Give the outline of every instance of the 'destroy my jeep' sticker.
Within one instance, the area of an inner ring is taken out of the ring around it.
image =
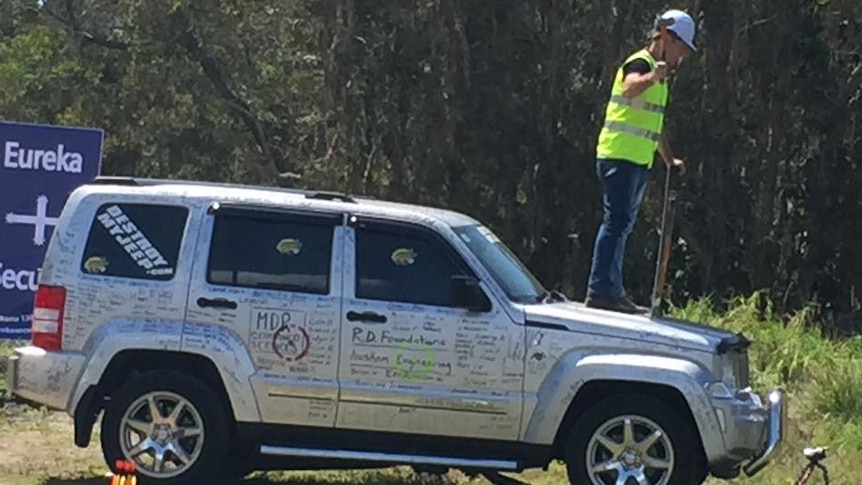
[[[113,238],[139,266],[145,269],[148,275],[171,275],[174,270],[164,258],[160,252],[117,205],[107,208],[105,213],[98,215],[97,218]]]

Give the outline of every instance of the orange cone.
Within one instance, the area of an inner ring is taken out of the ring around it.
[[[136,468],[136,464],[132,461],[128,461],[129,479],[127,485],[137,485]]]
[[[122,485],[122,480],[123,473],[125,466],[124,460],[116,460],[114,466],[116,473],[112,474],[111,481],[111,485]]]
[[[115,463],[116,474],[112,475],[111,480],[111,485],[136,485],[137,481],[135,474],[136,467],[133,461],[125,460],[117,460]]]

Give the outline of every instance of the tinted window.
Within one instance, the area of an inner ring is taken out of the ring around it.
[[[170,280],[174,276],[188,216],[188,210],[184,207],[146,204],[113,203],[100,206],[97,211],[90,231],[81,264],[81,271],[92,274],[154,280]]]
[[[274,216],[257,216],[250,214],[243,216],[233,215],[216,217],[208,268],[208,282],[215,284],[260,288],[318,294],[329,294],[329,287],[333,229],[333,223],[323,219]]]
[[[356,229],[357,265],[356,294],[358,298],[440,306],[452,306],[451,287],[451,276],[468,274],[457,253],[446,243],[423,230],[394,226],[361,224]]]

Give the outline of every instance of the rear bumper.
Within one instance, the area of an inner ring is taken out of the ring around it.
[[[85,361],[84,356],[80,354],[63,352],[48,352],[41,348],[30,346],[16,348],[8,359],[8,366],[6,378],[10,393],[32,402],[43,405],[51,409],[62,410],[72,414],[72,410],[68,409],[69,401]]]

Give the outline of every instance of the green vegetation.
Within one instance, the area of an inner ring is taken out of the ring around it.
[[[788,391],[790,408],[787,441],[775,463],[749,482],[753,485],[789,485],[804,464],[801,452],[805,446],[830,446],[830,456],[827,460],[835,485],[854,483],[855,472],[851,465],[862,461],[862,427],[858,418],[862,411],[862,336],[838,341],[824,337],[813,319],[814,309],[807,309],[789,317],[781,317],[773,312],[769,303],[761,294],[735,299],[721,312],[715,311],[713,301],[702,299],[671,310],[674,316],[743,332],[754,341],[751,351],[752,379],[758,391],[779,385]],[[31,441],[40,437],[48,440],[60,463],[66,477],[98,477],[106,471],[98,449],[76,450],[71,441],[71,428],[65,416],[0,401],[0,443],[12,437],[19,443],[41,446]],[[265,474],[267,481],[317,485],[343,483],[379,485],[448,483],[452,484],[485,483],[480,479],[470,480],[458,472],[452,472],[441,482],[413,475],[408,467],[389,470],[361,472],[278,473]],[[15,485],[34,485],[47,476],[58,477],[59,473],[52,473],[41,463],[16,464],[16,469],[10,468],[5,458],[0,458],[0,476],[18,473],[21,478]],[[562,466],[556,463],[549,473],[531,470],[520,477],[529,483],[544,484],[560,483],[565,476]],[[7,356],[12,346],[0,343],[0,356]],[[262,475],[252,483],[265,483]],[[5,368],[5,359],[0,365],[0,369]],[[711,485],[722,483],[712,479]]]
[[[548,286],[582,300],[602,201],[594,167],[595,145],[615,68],[630,52],[642,46],[656,15],[670,4],[666,1],[426,0],[291,0],[226,1],[4,0],[0,3],[0,116],[8,120],[105,128],[104,174],[302,186],[440,206],[466,211],[492,227]],[[839,318],[859,310],[862,262],[857,256],[862,220],[860,161],[862,153],[862,4],[859,0],[686,0],[672,3],[697,18],[699,51],[673,77],[668,126],[674,153],[686,161],[688,172],[680,181],[675,241],[670,266],[675,300],[767,290],[782,312],[796,310],[812,299]],[[638,301],[648,301],[653,279],[662,196],[662,168],[656,166],[628,252],[627,289]]]
[[[693,301],[672,311],[675,316],[741,332],[754,341],[751,351],[752,386],[761,391],[778,385],[788,391],[789,423],[785,444],[775,462],[750,482],[759,485],[790,485],[805,463],[801,450],[808,446],[829,446],[829,457],[826,461],[833,484],[850,484],[856,481],[852,464],[862,461],[862,429],[858,417],[862,415],[862,351],[862,337],[839,340],[827,338],[819,328],[814,307],[809,307],[788,317],[774,313],[772,304],[759,293],[749,297],[733,299],[722,313],[716,312],[710,299]],[[819,476],[808,483],[819,483]]]
[[[0,340],[0,396],[3,396],[7,389],[7,384],[5,379],[5,375],[7,367],[7,358],[16,344],[15,342],[11,341]],[[0,401],[1,404],[4,401]]]

